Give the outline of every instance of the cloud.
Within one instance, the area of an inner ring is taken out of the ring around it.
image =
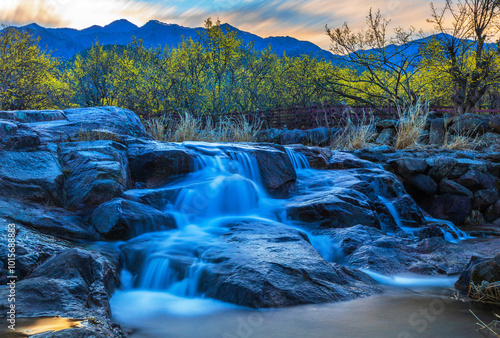
[[[328,48],[329,41],[324,31],[324,26],[337,27],[347,20],[353,28],[363,27],[369,7],[380,8],[382,14],[391,19],[391,27],[413,25],[419,28],[429,28],[425,20],[430,15],[428,1],[402,0],[269,0],[120,0],[10,0],[0,3],[0,22],[17,25],[36,22],[43,26],[56,27],[66,26],[81,29],[95,24],[104,25],[118,19],[125,18],[136,24],[141,25],[152,19],[193,27],[202,25],[206,17],[218,18],[236,27],[264,37],[280,35],[286,35],[313,42],[324,48]]]

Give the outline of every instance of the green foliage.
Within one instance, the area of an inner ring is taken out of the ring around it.
[[[39,109],[50,108],[54,108],[58,102],[63,101],[63,95],[67,90],[67,84],[62,81],[63,78],[58,69],[59,62],[48,54],[41,51],[38,47],[38,41],[34,39],[26,32],[21,31],[8,27],[0,31],[0,109],[9,110]]]

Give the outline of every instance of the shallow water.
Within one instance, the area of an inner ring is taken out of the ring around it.
[[[268,310],[251,310],[210,300],[177,298],[163,294],[146,293],[126,294],[116,294],[113,300],[115,307],[114,320],[133,330],[132,337],[222,337],[226,338],[241,337],[421,337],[485,337],[475,329],[475,319],[469,311],[469,304],[454,300],[450,297],[453,291],[449,288],[437,287],[400,287],[388,286],[383,294],[353,301],[328,304],[298,306],[289,308]],[[488,313],[479,309],[474,309],[475,314],[487,321],[493,320]],[[131,300],[138,297],[144,301],[142,305],[135,303],[134,310],[127,307]]]

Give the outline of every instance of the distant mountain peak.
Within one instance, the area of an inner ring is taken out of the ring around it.
[[[138,26],[125,19],[121,19],[119,20],[113,21],[113,22],[103,27],[104,30],[108,32],[123,33],[132,31],[138,29]]]
[[[25,28],[32,29],[36,29],[36,30],[40,29],[44,29],[44,28],[36,23],[31,23],[23,27]]]

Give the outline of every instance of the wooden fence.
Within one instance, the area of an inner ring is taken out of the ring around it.
[[[345,125],[347,120],[349,119],[356,123],[368,122],[372,120],[397,119],[398,117],[397,112],[393,109],[389,108],[385,108],[374,110],[370,107],[366,106],[352,107],[333,105],[315,105],[308,107],[301,107],[277,109],[270,111],[242,112],[236,112],[224,115],[224,117],[232,118],[236,118],[244,116],[250,124],[262,123],[262,129],[276,128],[281,129],[285,128],[290,129],[311,129],[319,127],[340,127]],[[447,115],[455,115],[454,108],[445,106],[430,106],[428,111],[434,111],[441,112]],[[478,109],[473,113],[484,114],[500,114],[500,110],[492,110]],[[208,119],[204,116],[201,116],[202,124],[205,125]],[[177,121],[181,116],[175,115],[171,117]],[[213,123],[218,122],[216,117],[211,119]]]

